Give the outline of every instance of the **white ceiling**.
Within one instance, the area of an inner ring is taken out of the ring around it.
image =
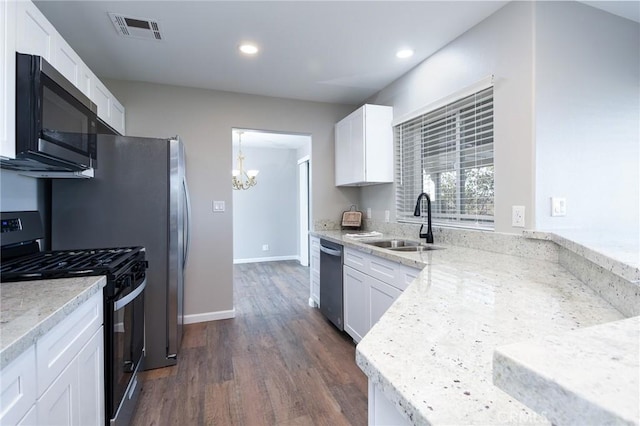
[[[360,104],[446,44],[505,5],[507,1],[147,1],[46,1],[34,2],[94,72],[102,78],[142,81],[314,101],[353,104]],[[119,13],[131,17],[159,20],[164,41],[132,39],[118,36],[107,12]],[[584,1],[589,4],[636,21],[640,19],[640,2]],[[247,40],[257,43],[262,50],[254,58],[238,54],[238,44]],[[416,53],[411,59],[399,60],[394,53],[401,47],[412,47]]]
[[[313,101],[358,104],[396,79],[443,46],[502,7],[505,1],[273,1],[35,1],[39,8],[95,73],[102,78],[143,81]],[[164,41],[132,39],[118,36],[107,12],[119,13],[132,17],[159,20]],[[254,58],[240,55],[236,47],[245,40],[255,41],[262,49]],[[397,49],[409,46],[417,53],[410,59],[401,60],[394,57]]]

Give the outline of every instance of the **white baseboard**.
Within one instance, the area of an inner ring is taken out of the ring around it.
[[[290,260],[299,260],[299,255],[290,255],[288,256],[281,256],[269,257],[257,258],[235,259],[233,261],[234,264],[252,263],[261,262],[279,261]]]
[[[211,312],[197,314],[185,315],[184,314],[183,321],[184,324],[190,324],[204,322],[226,319],[235,318],[235,308],[231,310]]]

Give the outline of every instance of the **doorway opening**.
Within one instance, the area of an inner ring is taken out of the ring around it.
[[[245,190],[233,190],[233,260],[234,264],[286,260],[298,260],[304,267],[309,265],[308,231],[311,218],[310,197],[311,135],[287,132],[278,132],[241,128],[232,128],[232,169],[237,169],[239,135],[241,131],[241,148],[244,159],[243,164],[245,170],[257,170],[256,184]]]

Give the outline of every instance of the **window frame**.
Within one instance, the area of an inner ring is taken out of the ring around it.
[[[393,121],[396,159],[395,190],[397,222],[422,223],[426,219],[413,217],[415,200],[412,205],[409,192],[420,191],[413,195],[414,201],[421,192],[431,192],[426,189],[427,178],[431,179],[436,196],[432,200],[432,223],[439,226],[457,227],[486,230],[495,230],[495,120],[493,76],[440,101],[431,108],[426,107],[408,116]],[[476,179],[490,176],[490,187],[480,188],[471,199],[486,198],[483,194],[490,190],[490,201],[476,205],[476,213],[465,213],[465,203],[469,198],[464,195],[471,169],[477,171]],[[455,181],[455,211],[441,211],[442,203],[442,174],[454,171]],[[475,132],[470,140],[465,129],[472,124]],[[478,214],[478,206],[482,210],[487,210],[492,214]],[[443,163],[434,169],[432,165],[437,162]],[[405,185],[405,180],[410,178],[414,181]],[[428,135],[429,130],[441,133]],[[405,157],[412,157],[405,165]],[[474,110],[470,115],[464,111]],[[449,149],[452,141],[454,150]],[[454,138],[448,133],[454,131]],[[422,203],[422,208],[426,208],[426,203]],[[403,134],[406,129],[409,135]],[[469,148],[473,150],[470,156]],[[452,167],[446,163],[453,163]],[[451,162],[452,152],[454,157]]]

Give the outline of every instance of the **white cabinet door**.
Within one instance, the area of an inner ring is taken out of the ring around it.
[[[80,57],[76,53],[66,42],[62,37],[58,36],[56,40],[54,53],[52,57],[51,63],[65,78],[82,91],[81,86],[81,80],[84,64]]]
[[[365,111],[364,107],[353,112],[350,116],[351,123],[349,141],[348,143],[350,152],[349,159],[350,164],[348,168],[350,170],[349,179],[350,182],[362,182],[366,181],[365,159],[365,152],[366,148],[365,141]]]
[[[380,183],[388,183],[393,182],[393,134],[391,124],[393,112],[392,107],[366,104],[353,112],[335,125],[335,178],[336,186],[353,186]]]
[[[98,78],[94,78],[91,93],[91,99],[97,106],[97,116],[114,129],[123,135],[125,134],[125,108]]]
[[[335,168],[336,185],[347,185],[364,181],[365,177],[364,160],[364,109],[360,108],[335,125]]]
[[[121,134],[125,136],[125,108],[112,94],[111,99],[112,103],[111,112],[112,113],[111,120],[111,124],[113,128]]]
[[[318,237],[310,237],[310,296],[309,305],[315,307],[319,306],[320,296],[320,242]]]
[[[376,385],[369,381],[368,388],[368,426],[386,426],[390,425],[399,426],[409,426],[411,424],[387,398]]]
[[[369,330],[369,305],[368,298],[370,277],[363,273],[348,266],[344,266],[343,271],[343,285],[344,291],[343,295],[344,313],[344,330],[358,343]]]
[[[77,359],[78,371],[78,389],[79,425],[103,425],[105,420],[104,393],[104,356],[103,333],[103,326],[99,329],[79,354]]]
[[[37,403],[37,414],[39,422],[44,425],[79,425],[78,389],[78,378],[77,359],[73,360],[54,381],[51,385],[42,395]]]
[[[31,1],[17,1],[17,39],[16,50],[21,53],[26,53],[41,56],[51,63],[54,53],[57,32],[53,26]]]
[[[10,425],[18,423],[27,413],[35,403],[37,397],[36,378],[36,365],[35,346],[32,346],[23,353],[6,367],[2,369],[0,383],[0,424],[5,425]]]
[[[370,281],[369,292],[370,307],[369,312],[369,328],[372,328],[393,303],[398,298],[402,292],[398,289],[381,281],[372,278]]]
[[[17,3],[13,1],[0,1],[0,37],[3,37],[0,46],[0,156],[11,158],[15,158],[15,68],[16,64],[15,60],[16,38],[16,19]]]
[[[349,117],[348,117],[338,122],[335,126],[335,182],[336,186],[343,185],[350,182],[350,155],[351,155],[349,143],[351,123]]]
[[[37,341],[36,347],[41,356],[40,360],[49,359],[47,364],[38,363],[38,385],[45,388],[36,402],[38,424],[49,425],[103,425],[105,421],[104,396],[104,354],[102,318],[102,293],[97,293],[50,331]],[[99,315],[99,325],[95,328],[95,314]],[[50,375],[54,375],[53,380],[48,384]],[[96,310],[95,302],[99,303],[100,308]],[[92,330],[90,335],[86,336],[87,330]],[[82,342],[81,346],[77,348],[77,342]],[[61,367],[63,372],[58,373]]]
[[[94,81],[96,77],[93,73],[89,67],[84,64],[83,65],[80,71],[80,75],[78,88],[80,89],[82,93],[90,99],[92,99],[92,93]]]
[[[111,94],[104,84],[100,80],[96,78],[93,82],[93,86],[91,92],[91,99],[97,106],[97,114],[104,122],[110,123],[111,111]]]
[[[17,423],[17,426],[32,426],[37,425],[39,424],[37,416],[37,408],[34,404],[26,415]],[[6,423],[1,423],[4,424]]]

